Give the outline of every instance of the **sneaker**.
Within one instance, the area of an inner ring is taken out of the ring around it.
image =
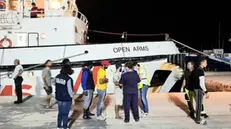
[[[97,119],[98,120],[106,120],[106,118],[105,117],[101,115],[102,116],[98,116]]]
[[[143,113],[142,112],[141,117],[147,117],[148,113]]]
[[[202,120],[195,123],[202,125],[207,125],[207,121],[202,119]]]
[[[106,117],[107,116],[106,112],[103,112],[102,115],[104,117]]]

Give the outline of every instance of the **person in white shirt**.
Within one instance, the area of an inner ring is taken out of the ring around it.
[[[122,67],[123,66],[119,63],[117,63],[116,66],[116,72],[114,73],[113,80],[115,87],[115,116],[116,114],[115,119],[122,119],[121,115],[120,117],[119,114],[119,110],[122,106],[123,104],[122,100],[123,102],[123,93],[122,88],[119,84],[119,81],[121,77]]]
[[[23,77],[22,79],[23,68],[21,64],[20,66],[20,61],[19,59],[15,59],[14,62],[15,68],[13,73],[13,77],[15,84],[16,93],[17,97],[17,101],[14,102],[14,104],[19,104],[23,102],[22,99],[22,87]]]

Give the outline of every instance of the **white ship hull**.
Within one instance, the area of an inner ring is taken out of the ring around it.
[[[85,45],[54,46],[32,47],[20,48],[16,48],[0,49],[0,52],[2,56],[1,65],[5,70],[0,70],[1,74],[1,82],[2,90],[1,95],[5,96],[8,95],[14,95],[14,83],[7,71],[6,72],[8,66],[12,66],[12,61],[16,58],[20,60],[23,65],[27,65],[32,66],[36,64],[40,64],[44,63],[48,59],[55,60],[70,57],[71,62],[76,63],[80,63],[83,61],[93,61],[98,62],[101,60],[107,59],[113,62],[115,60],[123,62],[134,58],[147,68],[149,79],[151,79],[155,71],[158,70],[168,70],[174,72],[175,66],[166,63],[168,59],[150,58],[162,55],[180,54],[174,43],[170,41],[164,41],[162,42],[154,42],[132,43],[125,43],[107,44]],[[43,85],[41,82],[41,73],[42,67],[30,70],[24,72],[23,75],[24,80],[23,83],[23,87],[25,95],[44,95],[45,93],[42,89]],[[80,82],[81,78],[81,68],[78,68],[78,66],[74,66],[75,74],[72,76],[74,80],[75,84],[75,90],[77,94],[82,93],[81,84]],[[112,82],[112,78],[115,71],[115,66],[111,65],[107,71],[107,75],[110,80],[108,86],[107,93],[114,93],[114,86]],[[173,76],[168,76],[173,79],[166,79],[172,81],[162,85],[169,88],[160,91],[162,92],[169,92],[171,88],[179,79],[175,79],[177,73],[173,73]],[[60,71],[60,67],[57,67],[52,70],[52,74],[54,78]],[[93,69],[94,76],[96,74],[99,67],[95,66]],[[83,53],[88,50],[88,54],[82,54],[78,56],[79,53]],[[55,63],[60,63],[61,59],[60,61],[54,62]],[[146,59],[142,61],[140,58]],[[95,78],[96,81],[96,75]]]

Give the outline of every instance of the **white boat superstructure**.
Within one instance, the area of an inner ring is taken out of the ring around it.
[[[3,5],[0,12],[0,47],[14,47],[37,46],[51,45],[74,44],[86,44],[86,36],[88,28],[88,21],[86,17],[79,11],[74,1],[68,0],[39,0],[33,1],[36,5],[35,10],[32,6],[32,0],[7,0],[5,1],[0,1],[0,8],[2,4]],[[36,17],[32,17],[32,15],[36,15]]]
[[[60,63],[63,58],[68,58],[71,60],[73,68],[75,72],[72,76],[75,82],[74,89],[76,93],[82,93],[81,82],[81,70],[80,66],[83,61],[92,61],[95,65],[93,69],[94,79],[96,81],[96,74],[99,69],[99,65],[96,64],[103,60],[108,59],[112,64],[107,71],[107,76],[109,79],[107,93],[114,93],[114,88],[112,78],[115,71],[114,63],[118,61],[124,63],[129,60],[135,60],[146,67],[150,79],[153,80],[152,85],[157,86],[162,86],[165,88],[160,88],[157,92],[169,92],[181,77],[181,73],[178,66],[168,63],[167,62],[167,55],[174,55],[180,53],[174,42],[170,41],[152,42],[115,43],[111,44],[86,44],[86,36],[88,28],[88,22],[86,17],[78,11],[78,9],[74,1],[68,0],[38,0],[34,1],[37,7],[34,12],[34,5],[31,9],[32,1],[28,0],[9,0],[0,2],[0,8],[2,7],[0,14],[0,83],[1,87],[0,92],[0,96],[8,96],[15,95],[14,81],[11,77],[11,72],[14,68],[13,63],[14,59],[19,59],[25,70],[22,75],[24,79],[22,87],[23,89],[24,95],[44,95],[43,84],[41,81],[41,71],[43,68],[41,64],[45,62],[48,58],[53,61],[52,74],[54,78],[60,72]],[[6,6],[1,6],[3,2]]]

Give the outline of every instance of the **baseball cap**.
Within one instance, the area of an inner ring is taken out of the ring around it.
[[[102,62],[101,60],[101,65],[106,65],[107,66],[111,65],[107,60],[103,60]]]

